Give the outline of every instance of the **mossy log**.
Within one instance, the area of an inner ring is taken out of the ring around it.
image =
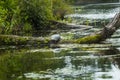
[[[33,45],[46,46],[50,45],[49,44],[49,39],[40,37],[27,37],[23,36],[11,35],[0,35],[0,45],[28,45],[26,44]]]
[[[111,36],[120,26],[120,13],[119,13],[117,14],[116,14],[112,21],[107,25],[100,31],[97,33],[86,36],[85,37],[74,40],[70,40],[64,41],[66,40],[61,40],[61,43],[81,43],[79,44],[86,43],[84,44],[89,43],[100,43],[102,41],[106,40],[106,39],[111,37]],[[50,39],[48,38],[34,37],[25,37],[21,36],[7,35],[0,35],[0,45],[28,45],[26,44],[32,45],[47,46],[51,45],[50,44]]]
[[[105,39],[112,37],[110,36],[114,34],[113,33],[120,27],[120,13],[117,13],[113,19],[110,23],[107,23],[109,24],[105,26],[102,30],[95,34],[92,34],[88,36],[86,36],[82,38],[78,39],[73,42],[78,43],[100,43],[102,41],[107,40]]]

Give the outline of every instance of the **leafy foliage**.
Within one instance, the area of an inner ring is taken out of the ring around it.
[[[65,15],[72,12],[72,10],[69,5],[67,5],[65,0],[53,0],[53,12],[54,16],[58,19],[62,19],[63,20]]]
[[[3,22],[0,22],[0,24],[3,24],[1,25],[0,26],[1,30],[2,29],[1,33],[8,33],[8,34],[14,31],[16,27],[16,25],[18,29],[18,26],[17,25],[21,25],[19,23],[21,22],[18,21],[20,17],[18,17],[19,15],[20,9],[19,11],[18,2],[17,0],[16,1],[10,0],[2,0],[0,4],[2,4],[0,6],[4,12],[2,12],[4,19],[2,17]]]
[[[64,19],[64,15],[65,15],[71,10],[67,7],[69,7],[64,0],[1,0],[0,3],[0,33],[5,34],[3,33],[7,34],[11,34],[9,33],[16,34],[20,34],[18,35],[22,34],[19,32],[31,32],[33,30],[43,30],[50,29],[51,27],[51,25],[49,21],[52,20],[60,19]]]
[[[47,0],[31,0],[27,1],[25,0],[21,0],[20,7],[21,11],[21,15],[23,20],[31,23],[35,29],[45,29],[50,26],[48,26],[49,24],[49,20],[53,19],[52,14],[51,7],[49,6],[51,6],[49,1]]]

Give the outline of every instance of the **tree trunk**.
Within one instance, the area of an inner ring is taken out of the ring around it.
[[[120,13],[117,13],[111,22],[107,25],[99,32],[98,33],[87,36],[84,37],[79,39],[75,40],[75,42],[80,43],[100,43],[102,41],[106,40],[106,39],[111,37],[111,36],[120,26]]]
[[[120,13],[119,13],[117,14],[116,14],[112,21],[107,25],[105,26],[101,33],[100,33],[104,41],[106,38],[110,38],[113,33],[120,27]]]

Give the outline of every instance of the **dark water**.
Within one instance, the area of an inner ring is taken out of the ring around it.
[[[120,45],[120,29],[118,29],[115,34],[111,38],[100,44],[59,44],[57,45],[61,48],[56,48],[52,49],[47,47],[45,48],[34,47],[27,45],[28,46],[21,45],[23,46],[1,46],[0,49],[0,80],[120,80],[120,75],[119,77],[120,71],[120,51],[119,53]],[[68,16],[73,17],[73,23],[80,24],[79,22],[82,21],[84,22],[84,19],[90,20],[90,24],[93,19],[99,22],[103,20],[105,20],[110,21],[120,8],[119,3],[116,3],[112,4],[103,4],[89,5],[83,6],[84,10],[80,12],[78,8],[75,14],[68,15]],[[94,23],[95,27],[91,28],[87,30],[77,29],[72,29],[68,31],[61,31],[60,34],[62,37],[62,39],[73,39],[87,35],[88,35],[96,31],[99,31],[102,27],[97,28],[98,23]],[[98,24],[103,25],[103,22]]]

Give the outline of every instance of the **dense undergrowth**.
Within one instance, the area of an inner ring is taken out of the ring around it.
[[[15,34],[19,35],[23,34],[29,36],[27,35],[31,35],[28,33],[31,33],[37,30],[46,30],[46,29],[48,30],[54,27],[53,26],[49,21],[52,20],[60,20],[64,19],[64,15],[65,15],[71,12],[71,8],[70,7],[67,3],[67,1],[61,0],[1,0],[0,3],[0,34]]]

